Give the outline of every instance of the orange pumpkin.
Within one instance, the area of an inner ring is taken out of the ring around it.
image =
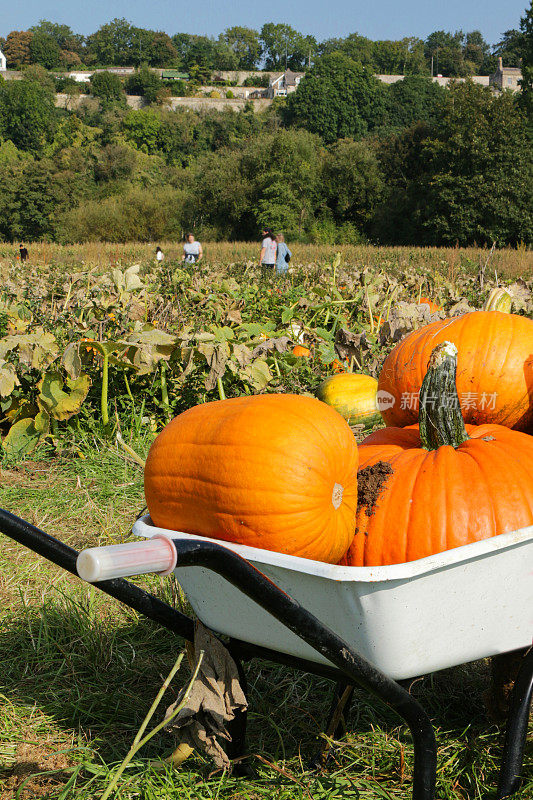
[[[310,357],[311,353],[311,352],[308,348],[301,345],[296,345],[293,349],[292,351],[293,355],[300,357]]]
[[[147,505],[154,525],[336,564],[354,537],[357,500],[357,446],[349,426],[335,410],[313,398],[295,395],[261,395],[217,401],[196,406],[181,414],[165,427],[151,446],[145,469],[145,490]]]
[[[456,406],[452,401],[454,385],[451,380],[443,391],[442,369],[455,370],[455,357],[446,353],[446,342],[435,349],[421,394],[421,420],[419,425],[402,428],[385,428],[370,434],[360,446],[359,497],[356,535],[343,563],[352,566],[372,566],[407,562],[533,524],[533,437],[498,425],[465,426],[455,396]]]
[[[453,342],[458,349],[457,388],[465,421],[472,424],[494,423],[521,430],[531,429],[533,425],[533,320],[510,313],[475,311],[453,319],[439,320],[409,334],[396,346],[385,360],[378,382],[378,396],[387,398],[389,402],[380,406],[385,423],[390,426],[403,426],[416,423],[418,416],[418,396],[430,354],[436,345],[446,340]]]
[[[434,313],[438,311],[443,310],[442,306],[439,305],[429,298],[425,297],[420,297],[419,304],[427,304],[429,307],[431,313]]]

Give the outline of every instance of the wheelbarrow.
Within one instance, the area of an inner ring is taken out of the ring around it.
[[[80,553],[7,511],[0,510],[0,531],[68,571],[94,583],[100,589],[187,640],[193,641],[194,621],[123,578],[149,572],[176,575],[200,621],[213,630],[230,638],[224,643],[242,671],[241,663],[256,657],[335,680],[337,697],[348,694],[352,686],[362,687],[392,708],[409,726],[414,743],[413,800],[435,800],[437,750],[433,727],[424,709],[402,685],[405,680],[461,663],[531,647],[533,628],[533,526],[405,564],[360,568],[337,566],[157,528],[147,515],[136,522],[133,529],[142,541],[91,549]],[[513,795],[519,788],[533,687],[533,648],[523,656],[511,697],[500,769],[496,800]],[[244,752],[246,718],[244,712],[233,722],[231,758]]]

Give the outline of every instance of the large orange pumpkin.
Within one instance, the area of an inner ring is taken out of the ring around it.
[[[430,354],[436,345],[446,340],[453,342],[458,349],[457,388],[465,421],[472,424],[494,423],[521,430],[531,430],[533,426],[533,320],[517,315],[492,311],[475,311],[457,318],[437,321],[409,334],[393,350],[385,360],[378,382],[378,395],[383,418],[388,426],[403,426],[416,423],[418,416],[418,396]],[[388,399],[390,404],[386,407],[384,398]]]
[[[358,448],[350,428],[337,412],[314,398],[294,395],[264,395],[235,398],[196,406],[181,414],[165,427],[151,447],[145,467],[145,495],[152,521],[158,526],[332,563],[336,563],[346,551],[354,536],[357,499]]]
[[[533,437],[503,426],[489,424],[478,426],[464,425],[454,391],[455,356],[450,354],[448,342],[435,349],[421,393],[421,424],[404,428],[385,428],[370,434],[360,446],[359,499],[356,534],[343,563],[352,566],[371,566],[407,562],[533,524]],[[442,379],[442,370],[448,370],[447,382]]]

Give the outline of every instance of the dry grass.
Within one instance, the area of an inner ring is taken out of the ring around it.
[[[474,271],[489,258],[489,250],[476,248],[448,248],[378,247],[362,245],[341,245],[335,246],[291,243],[294,264],[301,265],[323,263],[331,259],[335,252],[341,251],[345,265],[358,267],[367,266],[390,270],[410,268],[427,268],[436,269],[449,279],[454,279],[461,270]],[[97,242],[65,246],[44,242],[29,244],[31,263],[39,266],[62,265],[65,270],[99,266],[107,268],[111,265],[128,264],[135,262],[155,262],[155,244],[131,243],[126,244]],[[494,275],[495,270],[500,277],[510,279],[533,274],[533,251],[524,247],[515,249],[503,249],[494,251],[490,257],[487,274]],[[203,244],[206,260],[215,263],[231,263],[257,259],[259,254],[259,242],[213,242]],[[160,242],[168,260],[180,260],[182,253],[182,244],[178,242]],[[0,259],[16,260],[19,247],[15,244],[0,243]]]

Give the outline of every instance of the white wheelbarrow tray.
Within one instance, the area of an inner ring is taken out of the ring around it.
[[[393,679],[405,679],[531,645],[533,633],[533,530],[531,526],[408,563],[377,567],[344,567],[211,539],[246,559],[350,645],[357,652]],[[198,618],[216,632],[315,662],[330,664],[327,660],[222,577],[202,567],[178,567],[175,574]],[[196,539],[200,537],[155,527],[147,514],[134,524],[133,534],[147,538],[160,534],[176,539]]]

